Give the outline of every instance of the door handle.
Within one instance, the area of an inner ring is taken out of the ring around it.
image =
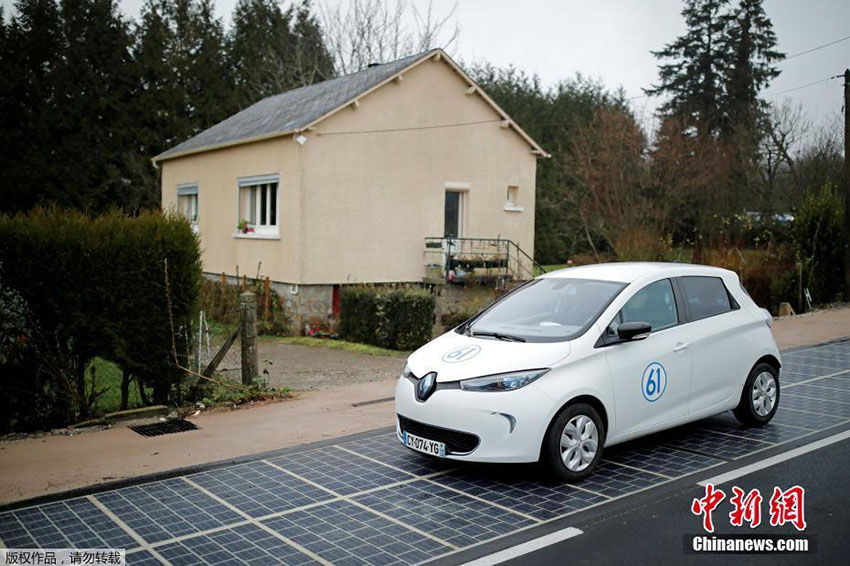
[[[684,350],[690,347],[690,343],[682,343],[680,342],[675,345],[673,349],[674,352],[679,352]]]

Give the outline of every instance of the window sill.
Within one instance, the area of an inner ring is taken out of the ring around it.
[[[504,210],[508,212],[521,212],[525,209],[523,207],[509,204],[504,205]]]
[[[234,238],[243,239],[273,240],[280,240],[280,235],[272,233],[237,233],[233,235]]]

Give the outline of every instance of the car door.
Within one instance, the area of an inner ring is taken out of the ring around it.
[[[737,304],[727,290],[721,278],[706,276],[684,276],[676,279],[684,301],[690,326],[694,368],[689,405],[691,413],[709,412],[713,409],[724,410],[738,403],[741,386],[749,371],[748,362],[749,351],[740,331],[749,321],[748,316]]]
[[[688,402],[691,388],[692,356],[690,347],[691,339],[688,325],[681,324],[684,320],[670,279],[663,279],[647,285],[633,295],[606,328],[604,340],[614,395],[617,427],[616,434],[630,433],[684,417],[688,414]],[[651,332],[645,339],[626,341],[617,339],[617,327],[624,322],[645,322],[652,326]]]

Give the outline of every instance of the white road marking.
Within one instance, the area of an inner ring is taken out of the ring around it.
[[[454,550],[460,549],[456,545],[440,538],[428,532],[411,525],[405,523],[397,519],[379,511],[368,507],[353,499],[360,494],[343,495],[329,488],[267,460],[263,460],[263,462],[273,467],[321,490],[337,497],[342,501],[345,501],[361,508],[388,521],[396,524]],[[416,480],[412,479],[402,483],[409,483]]]
[[[148,552],[163,564],[169,566],[172,564],[155,549],[141,536],[93,495],[85,497],[99,510],[116,524],[132,538],[134,539],[141,549]]]
[[[256,527],[264,531],[319,563],[325,566],[331,566],[332,563],[324,559],[320,556],[259,521],[221,497],[220,497],[194,481],[183,475],[182,479],[194,488],[245,519]]]
[[[501,551],[492,554],[466,563],[462,566],[493,566],[557,543],[561,542],[570,538],[583,534],[583,530],[573,527],[566,528]]]
[[[718,485],[738,478],[819,449],[844,440],[850,438],[850,429],[811,443],[768,458],[740,468],[726,472],[697,483],[703,487],[710,483],[714,485]]]
[[[783,385],[783,388],[786,389],[792,388],[801,385],[829,378],[841,376],[845,374],[850,373],[850,369],[846,370],[843,370],[828,374],[814,377],[800,381],[790,383]],[[781,373],[780,375],[780,381],[781,379]]]

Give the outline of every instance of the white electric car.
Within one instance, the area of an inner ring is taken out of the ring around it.
[[[761,426],[771,420],[778,407],[780,355],[770,329],[772,318],[767,311],[756,306],[732,271],[704,266],[673,263],[613,263],[570,268],[543,275],[517,288],[456,328],[418,349],[409,357],[396,387],[397,437],[406,447],[435,456],[475,462],[546,462],[565,481],[575,481],[593,473],[604,447],[729,410],[744,423]]]

